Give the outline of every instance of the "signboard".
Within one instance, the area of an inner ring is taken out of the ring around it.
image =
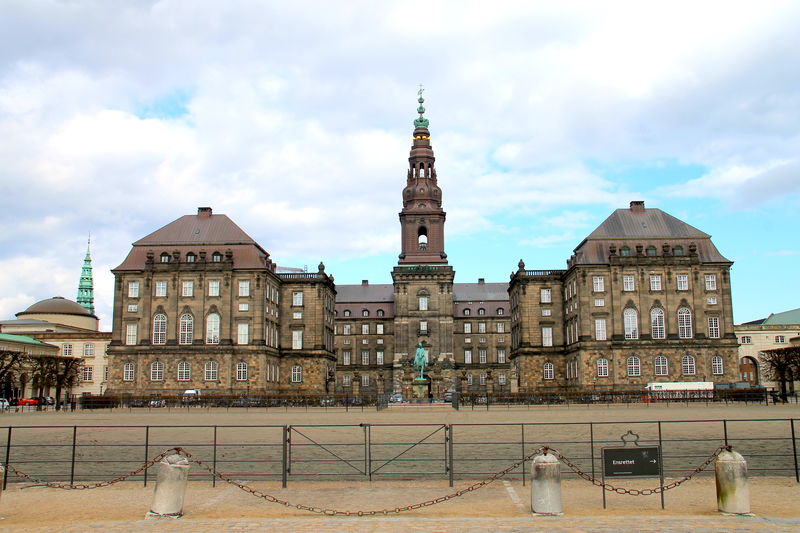
[[[603,448],[603,461],[604,477],[659,477],[661,472],[660,467],[660,446],[630,447]]]

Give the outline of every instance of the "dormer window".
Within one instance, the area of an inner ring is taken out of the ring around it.
[[[471,312],[471,310],[469,309],[464,309],[463,311],[463,315],[466,316],[470,316]]]
[[[362,317],[368,317],[370,313],[369,312],[369,311],[365,309],[363,310],[362,311]]]
[[[384,310],[380,309],[378,310],[377,311],[377,316],[382,317],[384,316]]]
[[[657,254],[657,250],[655,246],[649,246],[647,249],[647,256],[651,257],[655,257]]]
[[[168,263],[170,257],[168,253],[165,252],[160,255],[160,262],[163,263]]]
[[[219,252],[214,252],[212,255],[212,262],[221,262],[222,260],[222,254]]]
[[[196,255],[193,253],[189,252],[186,256],[186,261],[190,263],[192,263],[196,261]]]
[[[620,255],[625,257],[630,256],[630,248],[627,246],[623,246],[620,250]]]
[[[681,246],[675,246],[673,249],[673,255],[676,256],[683,256],[683,247]]]
[[[349,310],[345,310],[344,313],[344,317],[350,317],[351,315],[351,311]]]

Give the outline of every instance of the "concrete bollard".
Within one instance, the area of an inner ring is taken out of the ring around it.
[[[5,469],[4,465],[0,465],[0,497],[2,494],[5,477]]]
[[[533,514],[542,515],[562,515],[562,509],[560,475],[560,461],[552,454],[540,454],[533,458],[532,462],[531,483],[531,506]]]
[[[750,514],[750,501],[746,462],[742,455],[734,451],[725,450],[720,453],[715,462],[715,472],[718,509],[721,513],[743,515]]]
[[[147,514],[147,518],[158,517],[164,517],[177,518],[182,516],[184,498],[188,481],[189,467],[188,459],[178,454],[174,454],[164,458],[161,462],[161,466],[158,472],[153,499],[150,510]]]

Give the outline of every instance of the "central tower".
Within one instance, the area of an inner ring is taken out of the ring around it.
[[[399,215],[401,226],[401,252],[399,256],[399,264],[447,264],[447,256],[444,250],[444,226],[446,215],[441,206],[441,190],[438,185],[434,154],[430,143],[429,120],[424,117],[424,99],[420,88],[417,111],[420,115],[414,122],[413,142],[408,160],[409,166],[406,185],[403,191],[403,207]]]

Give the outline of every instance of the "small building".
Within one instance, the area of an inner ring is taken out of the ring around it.
[[[793,342],[800,342],[800,308],[772,314],[765,318],[736,325],[734,329],[739,343],[738,353],[739,363],[739,376],[741,380],[749,382],[753,385],[762,385],[768,388],[778,388],[778,383],[765,379],[759,353],[763,351],[789,347],[794,339],[799,338]],[[787,383],[790,393],[800,390],[800,381]]]

